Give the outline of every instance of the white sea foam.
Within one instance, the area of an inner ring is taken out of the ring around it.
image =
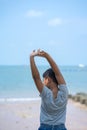
[[[41,99],[39,98],[0,98],[0,103],[7,102],[18,102],[31,101],[39,101]]]

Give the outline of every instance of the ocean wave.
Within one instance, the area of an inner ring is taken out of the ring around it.
[[[17,102],[30,101],[37,101],[41,99],[39,98],[0,98],[0,103],[5,102]]]

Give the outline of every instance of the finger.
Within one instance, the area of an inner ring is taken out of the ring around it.
[[[40,50],[40,49],[38,49],[37,51],[39,54]]]
[[[41,52],[42,52],[41,48],[40,51]]]
[[[32,51],[35,52],[35,50]]]

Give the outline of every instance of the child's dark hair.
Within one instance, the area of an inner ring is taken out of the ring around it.
[[[55,74],[53,70],[51,69],[53,68],[50,68],[46,70],[43,74],[43,78],[46,78],[44,77],[49,76],[53,81],[54,82],[58,85],[58,82],[55,76]]]

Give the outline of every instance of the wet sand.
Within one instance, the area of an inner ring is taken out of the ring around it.
[[[10,102],[0,103],[0,130],[38,130],[39,124],[40,107],[40,100],[36,101],[32,101],[20,102],[12,102],[14,103]],[[86,107],[81,105],[78,103],[72,102],[74,101],[69,100],[68,103],[67,108],[67,112],[66,125],[68,130],[87,130],[87,109]]]

